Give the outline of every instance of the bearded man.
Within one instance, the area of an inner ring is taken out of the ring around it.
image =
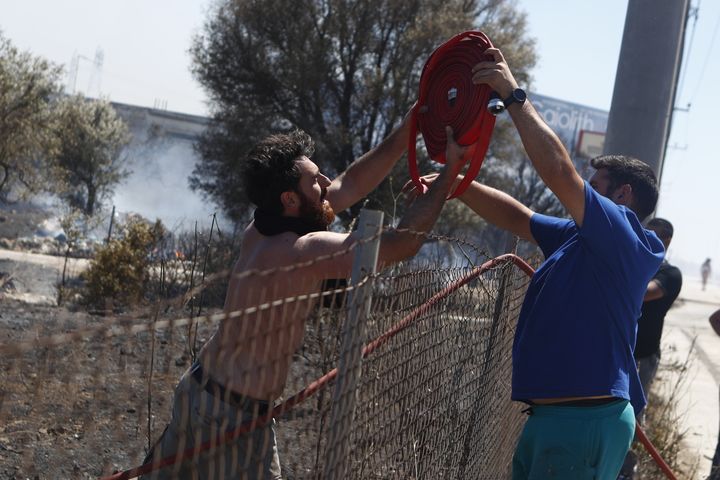
[[[182,377],[176,389],[171,423],[145,461],[152,462],[200,445],[268,411],[282,394],[294,354],[303,341],[305,322],[315,305],[313,299],[282,301],[318,292],[324,280],[349,277],[354,257],[350,247],[359,240],[358,234],[338,233],[327,231],[336,211],[344,210],[363,198],[381,182],[405,150],[409,133],[409,115],[399,127],[374,149],[357,159],[339,176],[331,181],[310,158],[313,152],[313,141],[302,131],[270,136],[253,148],[244,163],[243,177],[248,197],[255,206],[254,221],[245,229],[241,252],[233,270],[227,293],[224,310],[228,315],[200,352],[199,359]],[[190,461],[152,472],[149,478],[282,478],[273,422],[229,443],[213,448],[208,455],[197,455]],[[460,168],[465,149],[456,144],[448,126],[447,162],[433,186],[411,204],[397,228],[426,233],[432,228]],[[378,263],[387,265],[414,255],[421,246],[423,238],[413,233],[391,230],[381,234]],[[245,309],[263,304],[270,307],[249,312]]]

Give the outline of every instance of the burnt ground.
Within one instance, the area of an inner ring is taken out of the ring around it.
[[[148,384],[150,361],[150,335],[146,333],[108,338],[98,335],[52,347],[36,347],[21,355],[2,355],[0,381],[2,392],[0,408],[0,478],[96,478],[102,474],[134,466],[144,455],[144,448],[147,444]],[[63,308],[3,299],[0,317],[0,343],[8,345],[93,326],[100,326],[120,319],[96,316]],[[179,376],[189,363],[187,357],[182,355],[182,339],[167,333],[157,335],[155,344],[156,352],[151,394],[153,438],[164,425],[168,417],[171,391]]]
[[[0,288],[0,478],[19,479],[95,478],[140,465],[150,442],[158,437],[169,419],[174,385],[190,364],[187,327],[170,328],[156,334],[113,332],[109,328],[188,316],[186,309],[171,304],[155,317],[152,310],[107,316],[92,315],[82,309],[56,305],[53,301],[58,274],[58,257],[0,250],[0,272],[12,280]],[[367,417],[353,447],[352,456],[374,458],[373,462],[358,464],[351,478],[441,478],[431,474],[417,474],[418,468],[434,472],[444,468],[444,461],[455,458],[450,447],[463,441],[460,432],[441,428],[465,418],[475,408],[503,405],[500,426],[498,437],[475,428],[466,436],[478,458],[484,458],[483,450],[508,453],[496,444],[512,438],[520,414],[505,407],[508,387],[493,380],[485,391],[477,379],[486,369],[450,353],[469,351],[481,345],[461,346],[486,338],[488,322],[455,322],[447,329],[434,326],[435,316],[429,315],[419,338],[399,335],[390,349],[368,366],[366,399]],[[317,478],[322,466],[331,388],[326,388],[278,421],[278,443],[284,479]],[[331,313],[326,321],[308,322],[305,345],[297,354],[285,392],[289,397],[335,366],[340,319]],[[32,342],[50,337],[90,329],[97,331],[77,339],[65,338],[51,346],[38,346]],[[474,387],[454,396],[446,383],[457,377],[447,372],[463,372],[456,379]],[[33,230],[23,219],[6,220],[0,223],[0,242],[4,226],[13,225],[13,232]],[[378,333],[385,331],[393,317],[379,313],[373,324]],[[211,333],[214,326],[202,326],[198,333],[198,347]],[[495,305],[483,296],[465,299],[472,304]],[[428,405],[439,405],[444,414],[428,416]],[[437,277],[431,276],[423,288],[435,290]],[[508,462],[486,455],[501,468]],[[476,478],[488,469],[479,469],[469,476]],[[417,373],[408,377],[398,365]],[[435,362],[436,356],[456,363]],[[29,345],[20,355],[13,349]],[[447,472],[442,478],[462,478]],[[491,472],[483,478],[501,478]],[[428,385],[428,378],[441,383]]]
[[[27,479],[96,478],[102,474],[134,466],[144,455],[147,443],[148,403],[148,376],[152,344],[149,334],[123,335],[110,338],[94,336],[51,347],[34,347],[24,354],[10,354],[4,350],[0,356],[0,479]],[[123,318],[91,315],[81,310],[59,306],[55,303],[63,258],[18,251],[16,239],[35,235],[39,224],[50,215],[38,207],[17,204],[0,208],[0,247],[17,249],[0,251],[0,348],[89,327],[119,323]],[[156,352],[151,395],[151,424],[153,437],[163,428],[169,413],[169,401],[174,383],[189,363],[181,334],[159,333],[155,343]],[[69,268],[70,279],[79,272],[79,268]],[[174,316],[179,312],[170,310],[163,315]],[[137,322],[151,321],[147,315]]]
[[[108,326],[153,322],[153,315],[98,316],[67,308],[3,298],[0,302],[0,349],[51,336],[96,327],[103,333],[49,347],[33,347],[21,355],[0,350],[0,479],[33,479],[96,478],[140,465],[148,449],[148,437],[153,441],[160,435],[170,416],[173,390],[179,378],[191,362],[187,353],[187,326],[158,332],[154,340],[150,333],[122,334],[107,337]],[[284,478],[314,478],[313,467],[317,461],[318,409],[326,412],[329,390],[325,390],[278,422],[277,430]],[[294,364],[296,382],[287,387],[288,393],[294,393],[321,374],[319,370],[305,367],[301,361]],[[161,320],[185,316],[183,311],[171,308],[157,317]],[[212,328],[205,326],[199,329],[199,345],[209,336]]]
[[[150,323],[156,318],[162,320],[188,316],[187,310],[177,305],[167,307],[155,317],[152,309],[120,315],[93,315],[71,304],[57,306],[57,289],[64,258],[22,251],[18,238],[32,236],[48,214],[38,209],[0,209],[0,479],[42,479],[95,478],[140,465],[151,442],[160,435],[170,416],[173,388],[190,363],[187,326],[158,332],[155,338],[149,333],[105,335],[111,326]],[[299,436],[315,433],[299,431],[307,428],[286,425],[277,430],[285,478],[307,477],[311,473],[303,466],[314,463],[315,451],[285,449]],[[66,340],[50,347],[32,346],[23,353],[9,352],[13,347],[40,339],[93,328],[100,331],[77,340]],[[294,392],[321,373],[314,370],[296,376],[302,380],[288,387]],[[84,260],[70,259],[68,274],[70,283],[82,269]],[[209,337],[214,326],[204,325],[198,331],[198,347]],[[305,416],[313,407],[296,408],[295,416]]]

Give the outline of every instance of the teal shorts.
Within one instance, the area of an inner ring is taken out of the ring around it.
[[[627,400],[620,400],[608,404],[590,407],[560,406],[546,406],[534,405],[519,440],[513,459],[513,480],[565,479],[580,480],[615,480],[623,463],[624,458],[631,445],[635,428],[635,418],[633,409]]]

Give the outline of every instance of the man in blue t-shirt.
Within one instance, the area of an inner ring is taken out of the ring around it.
[[[520,90],[499,49],[488,49],[494,60],[481,62],[473,68],[474,84],[488,83],[503,99],[534,168],[568,211],[572,219],[555,218],[535,213],[505,193],[474,182],[460,199],[489,222],[539,246],[546,258],[531,280],[518,321],[513,348],[512,399],[530,404],[531,413],[519,440],[513,460],[513,479],[611,479],[616,478],[633,437],[636,412],[645,405],[633,356],[637,321],[646,287],[663,259],[664,247],[655,234],[642,228],[641,221],[654,210],[658,195],[655,175],[648,165],[636,159],[614,155],[595,158],[590,164],[597,170],[588,183],[581,179],[558,136],[549,128]]]

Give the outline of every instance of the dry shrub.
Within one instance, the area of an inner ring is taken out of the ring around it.
[[[81,291],[81,303],[92,309],[102,311],[122,309],[140,304],[144,299],[150,277],[150,271],[154,253],[165,234],[165,229],[159,219],[154,225],[137,218],[130,218],[120,229],[121,235],[98,249],[89,267],[82,275],[84,285]]]

